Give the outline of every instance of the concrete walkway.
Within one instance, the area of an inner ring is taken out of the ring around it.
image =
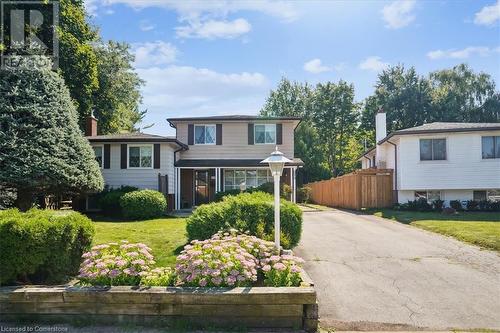
[[[315,282],[318,294],[322,327],[340,330],[413,330],[417,329],[440,330],[457,328],[462,329],[500,329],[500,256],[495,252],[487,251],[443,236],[377,217],[335,210],[331,211],[304,213],[304,228],[301,242],[295,252],[306,260],[305,268]]]

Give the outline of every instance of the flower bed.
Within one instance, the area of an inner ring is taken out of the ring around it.
[[[177,258],[175,271],[165,268],[152,268],[155,262],[149,248],[143,244],[131,244],[125,241],[94,246],[91,250],[83,255],[83,261],[80,271],[79,280],[82,285],[102,286],[123,285],[208,287],[245,287],[256,285],[279,287],[299,286],[302,281],[300,275],[302,259],[289,255],[280,255],[272,242],[265,241],[250,235],[225,232],[216,234],[210,239],[201,241],[195,240],[188,244]]]

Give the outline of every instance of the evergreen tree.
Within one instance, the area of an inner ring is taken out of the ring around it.
[[[29,209],[34,194],[68,194],[102,190],[103,186],[102,176],[90,145],[79,130],[77,112],[62,78],[48,68],[33,69],[0,70],[0,187],[15,189],[17,194],[16,206],[23,210]]]

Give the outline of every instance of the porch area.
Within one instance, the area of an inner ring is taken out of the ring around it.
[[[214,201],[217,193],[232,190],[238,190],[243,191],[248,188],[259,186],[274,181],[267,165],[260,164],[260,160],[217,160],[210,163],[210,160],[180,160],[176,162],[175,171],[175,210],[187,209]],[[303,163],[299,160],[295,160],[285,167],[281,179],[281,184],[287,184],[291,189],[291,193],[287,199],[293,202],[296,200],[296,171]]]

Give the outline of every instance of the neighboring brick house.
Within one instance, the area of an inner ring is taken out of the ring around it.
[[[296,170],[303,165],[302,161],[294,157],[294,131],[301,119],[296,117],[220,116],[208,117],[174,118],[168,119],[169,124],[176,129],[176,137],[169,137],[139,133],[104,135],[97,135],[96,131],[97,119],[90,117],[87,126],[87,138],[92,146],[102,170],[105,184],[110,187],[119,187],[123,185],[159,190],[166,195],[172,209],[190,208],[214,200],[216,192],[232,189],[243,189],[256,186],[272,181],[267,165],[260,164],[276,147],[294,162],[285,166],[282,181],[292,188],[291,200],[296,201]],[[87,200],[85,209],[93,208],[92,200]]]

